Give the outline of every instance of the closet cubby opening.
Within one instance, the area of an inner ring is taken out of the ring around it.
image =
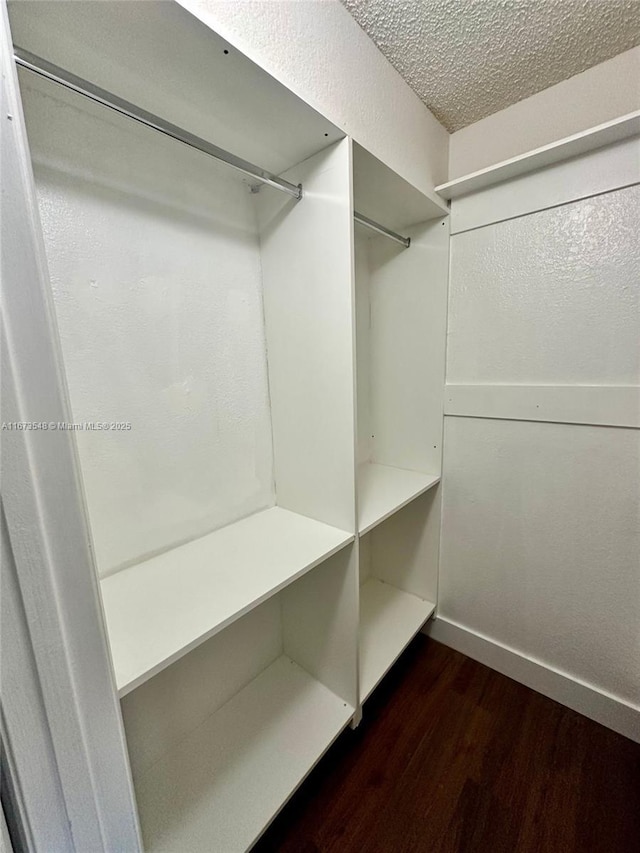
[[[207,850],[247,851],[334,739],[347,727],[355,711],[355,613],[357,593],[356,562],[353,544],[321,565],[126,696],[121,702],[145,848],[150,851]]]
[[[444,207],[438,199],[423,194],[359,146],[354,143],[354,205],[369,219],[385,223],[385,227],[410,239],[409,248],[355,224],[355,287],[356,295],[358,530],[364,535],[376,525],[439,482],[441,466],[443,356],[439,349],[444,345],[443,313],[446,307],[446,285],[448,229],[442,228]]]
[[[21,84],[53,294],[74,423],[122,421],[127,430],[78,430],[77,442],[118,691],[123,695],[353,540],[353,382],[338,364],[351,365],[348,142],[337,142],[282,174],[296,183],[308,182],[308,197],[298,202],[268,187],[256,196],[237,173],[203,155],[38,76],[22,71]],[[320,367],[332,369],[335,379],[330,388]],[[327,254],[322,243],[328,237],[336,250]]]
[[[360,600],[359,657],[361,702],[366,700],[408,644],[434,613],[437,599],[437,580],[440,504],[440,491],[436,488],[423,494],[360,538],[360,560],[359,564]]]

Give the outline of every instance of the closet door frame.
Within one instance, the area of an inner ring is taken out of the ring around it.
[[[141,852],[142,848],[119,702],[115,688],[73,431],[49,429],[48,425],[72,422],[51,299],[48,275],[6,5],[2,0],[0,25],[2,42],[2,170],[3,174],[2,407],[2,457],[2,502],[24,615],[22,619],[32,647],[48,731],[41,731],[52,746],[74,849]],[[43,825],[51,816],[29,813],[28,820]],[[48,424],[46,428],[11,428],[11,424]],[[22,790],[24,802],[28,807],[29,790]],[[3,700],[20,703],[18,695]],[[18,787],[27,780],[13,780]]]

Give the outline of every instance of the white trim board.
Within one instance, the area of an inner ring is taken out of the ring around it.
[[[583,682],[568,674],[560,672],[545,663],[534,660],[515,650],[442,617],[438,617],[428,623],[424,631],[431,638],[472,658],[502,674],[635,741],[640,743],[640,709],[632,706],[611,695]]]
[[[466,385],[448,384],[445,388],[445,416],[451,416],[518,420],[640,428],[640,386],[613,386],[557,385],[552,386],[483,384]]]
[[[361,702],[365,701],[388,672],[408,644],[419,631],[435,610],[435,604],[374,578],[370,578],[361,586],[360,609],[361,613],[360,636],[360,674]]]
[[[453,201],[451,209],[451,236],[462,232],[523,216],[627,187],[640,182],[640,136],[635,136],[595,150],[561,161],[474,192]]]
[[[635,111],[626,115],[506,160],[435,187],[435,191],[445,199],[455,199],[473,192],[487,188],[501,182],[597,149],[640,133],[640,111]]]
[[[30,429],[2,433],[2,498],[25,618],[39,678],[41,693],[75,850],[107,851],[126,850],[135,853],[142,850],[120,708],[115,694],[73,432]],[[68,422],[72,419],[64,385],[62,366],[23,113],[12,55],[6,4],[0,2],[0,30],[2,69],[1,152],[3,203],[11,215],[2,217],[3,268],[2,295],[2,392],[3,418],[8,422]]]

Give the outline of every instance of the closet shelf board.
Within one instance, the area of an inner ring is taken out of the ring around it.
[[[100,582],[118,692],[123,696],[352,541],[352,534],[278,507],[273,507],[107,577]]]
[[[435,610],[435,604],[408,593],[374,578],[370,578],[362,586],[360,596],[361,621],[360,626],[360,685],[362,702],[367,698],[404,649]]]
[[[359,534],[363,535],[379,523],[420,495],[440,482],[440,474],[428,474],[371,463],[367,463],[358,468]]]
[[[286,657],[282,656],[148,770],[138,783],[138,800],[145,846],[149,853],[207,852],[242,853],[249,849],[318,760],[352,718],[354,709]]]
[[[640,110],[589,129],[453,180],[434,188],[443,199],[451,200],[482,190],[499,183],[589,152],[640,134]]]

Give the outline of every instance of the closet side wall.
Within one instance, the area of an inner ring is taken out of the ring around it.
[[[439,610],[433,636],[628,735],[640,738],[640,351],[640,185],[640,144],[635,139],[454,202],[449,309]],[[528,201],[528,208],[503,222],[505,196]],[[635,185],[628,186],[628,145],[635,146]],[[605,157],[610,187],[598,194],[602,162]],[[576,198],[576,175],[581,174],[581,197]]]

